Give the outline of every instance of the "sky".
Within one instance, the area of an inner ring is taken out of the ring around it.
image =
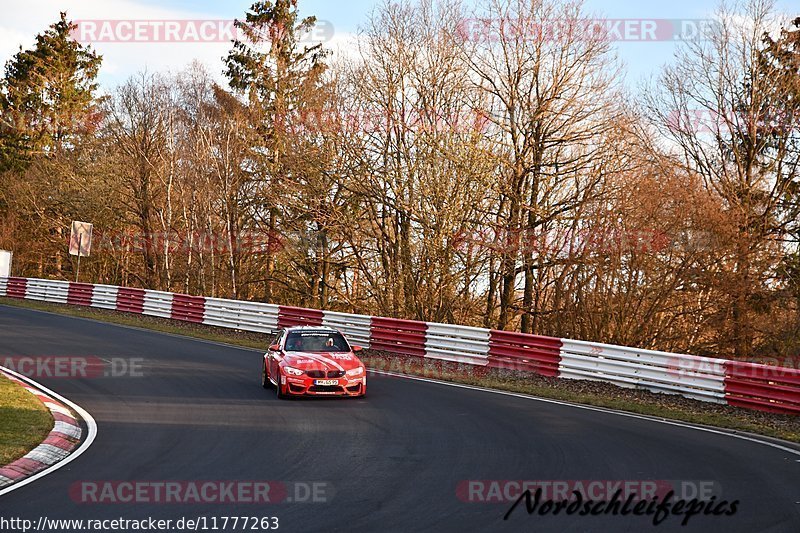
[[[82,39],[88,42],[104,57],[99,80],[103,92],[108,92],[137,72],[179,71],[196,59],[222,82],[222,58],[230,49],[225,24],[235,18],[242,18],[253,1],[171,0],[0,0],[0,63],[5,64],[21,46],[27,48],[33,45],[36,34],[58,19],[59,11],[66,11],[72,20],[81,21]],[[644,21],[657,20],[661,29],[665,19],[685,24],[684,31],[690,32],[699,27],[698,21],[712,17],[718,0],[672,0],[665,2],[650,2],[638,0],[585,0],[586,10],[596,19],[634,19],[628,38],[613,42],[624,65],[625,84],[631,86],[658,74],[661,66],[670,61],[679,43],[657,32],[660,41],[640,41],[637,36]],[[317,16],[321,26],[308,38],[324,41],[336,54],[350,51],[360,28],[367,22],[370,12],[385,0],[299,0],[301,14]],[[180,26],[179,32],[191,30],[202,32],[201,42],[157,42],[147,42],[148,36],[141,42],[120,42],[134,31],[128,26],[120,26],[118,20],[139,21],[151,35],[164,29],[151,23],[157,21],[169,24],[184,20],[197,21]],[[784,0],[778,3],[779,11],[800,14],[800,0]]]

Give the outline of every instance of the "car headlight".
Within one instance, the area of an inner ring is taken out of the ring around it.
[[[364,371],[364,367],[359,367],[357,368],[351,369],[346,372],[348,376],[349,376],[353,377],[362,375]]]
[[[304,372],[301,370],[286,366],[284,367],[283,368],[284,372],[290,375],[299,376],[303,375]]]

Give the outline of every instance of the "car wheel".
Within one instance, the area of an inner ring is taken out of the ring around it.
[[[279,369],[279,374],[276,380],[277,385],[276,386],[276,393],[278,398],[281,399],[285,399],[289,396],[287,394],[283,392],[283,386],[281,383],[280,375],[280,371]]]
[[[262,362],[262,370],[261,375],[262,383],[262,387],[266,389],[269,389],[272,385],[269,379],[266,362]]]

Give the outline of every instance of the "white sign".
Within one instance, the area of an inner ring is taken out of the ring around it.
[[[11,277],[11,269],[13,253],[9,251],[4,250],[0,250],[0,277]]]
[[[82,257],[87,257],[90,255],[92,236],[93,224],[84,222],[73,221],[69,246],[69,254],[72,255]]]

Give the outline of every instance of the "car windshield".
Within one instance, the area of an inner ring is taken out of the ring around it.
[[[289,332],[284,349],[288,351],[321,352],[349,352],[350,348],[347,342],[341,334],[337,332],[315,331]]]

